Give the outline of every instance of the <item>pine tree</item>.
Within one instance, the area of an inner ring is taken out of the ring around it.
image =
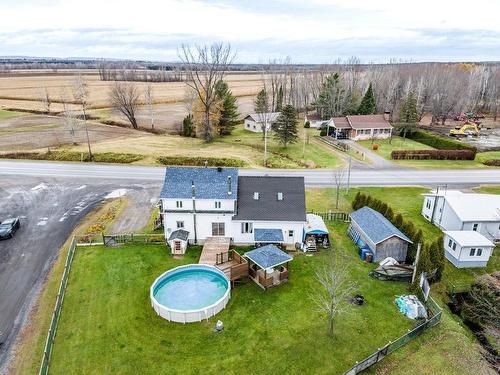
[[[419,122],[419,117],[417,105],[417,99],[416,95],[414,91],[410,91],[406,97],[401,107],[399,119],[400,123],[399,130],[403,134],[403,138],[406,138],[406,134],[412,131]]]
[[[430,257],[430,249],[428,244],[424,244],[421,249],[421,250],[418,262],[415,282],[418,286],[420,275],[423,272],[429,273],[431,272],[433,268],[432,263]]]
[[[183,119],[182,128],[182,136],[187,137],[192,137],[196,134],[194,134],[193,120],[193,116],[190,114],[189,114]]]
[[[358,109],[358,114],[363,115],[365,115],[374,114],[376,110],[376,105],[375,98],[372,86],[371,82],[362,100]]]
[[[441,279],[444,268],[445,262],[443,242],[442,236],[441,236],[430,245],[430,258],[432,265],[432,270],[436,269],[436,280],[438,281]]]
[[[286,148],[288,144],[296,143],[298,139],[297,117],[295,108],[291,105],[287,105],[283,107],[283,108],[275,123],[274,123],[272,127],[274,132],[274,138],[281,144]]]
[[[257,115],[262,131],[262,140],[265,136],[265,128],[269,119],[267,114],[270,112],[268,95],[266,90],[262,89],[258,94],[254,102],[254,110]]]
[[[423,242],[423,233],[421,229],[419,229],[415,234],[414,236],[409,238],[412,240],[412,244],[409,245],[408,248],[406,259],[406,263],[411,264],[413,264],[415,260],[418,244]]]
[[[275,112],[281,112],[283,105],[283,97],[284,97],[283,93],[283,89],[282,85],[280,85],[277,94],[276,103]]]
[[[391,207],[389,205],[385,214],[385,216],[389,221],[393,222],[394,218],[394,213]]]
[[[363,207],[367,205],[367,196],[365,194],[361,193],[359,201],[358,209]]]
[[[360,208],[359,204],[360,204],[361,193],[358,191],[356,194],[354,199],[351,205],[354,211]]]
[[[231,133],[238,121],[239,114],[237,110],[237,100],[236,98],[229,89],[227,83],[220,79],[215,86],[215,90],[217,98],[222,102],[222,108],[220,114],[220,118],[216,127],[218,132],[220,136],[232,134]]]

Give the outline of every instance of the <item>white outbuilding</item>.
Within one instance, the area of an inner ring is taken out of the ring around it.
[[[266,129],[267,131],[271,130],[272,125],[275,123],[280,113],[278,112],[271,112],[269,113],[261,113],[257,114],[255,113],[247,115],[244,119],[244,129],[250,131],[259,133],[263,133],[263,123],[266,123]]]
[[[455,267],[460,268],[485,267],[494,249],[494,244],[488,239],[477,231],[444,231],[444,242],[445,256]]]

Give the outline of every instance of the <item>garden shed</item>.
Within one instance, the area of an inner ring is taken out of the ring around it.
[[[368,247],[373,254],[373,261],[378,262],[388,257],[392,257],[399,262],[404,262],[406,258],[408,246],[412,241],[386,218],[380,213],[367,206],[366,206],[350,214],[351,220],[351,224],[349,228],[349,236],[361,247]]]
[[[179,229],[172,232],[168,238],[167,242],[171,249],[172,255],[184,255],[188,244],[189,231],[181,229]]]

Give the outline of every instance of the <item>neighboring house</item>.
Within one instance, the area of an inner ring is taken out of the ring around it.
[[[474,231],[480,233],[489,240],[495,242],[500,241],[500,195],[471,193],[465,193],[455,190],[442,190],[423,194],[424,198],[423,206],[421,212],[424,217],[444,231]]]
[[[354,140],[379,139],[391,138],[393,128],[388,120],[388,116],[385,114],[383,115],[354,115],[339,117],[335,117],[331,120],[333,128],[333,136],[340,139],[342,138],[346,138]]]
[[[328,126],[333,126],[333,122],[332,119],[329,119],[325,120],[316,114],[306,114],[304,120],[304,126],[308,121],[310,125],[310,128],[318,128],[316,129],[323,128]]]
[[[160,210],[165,231],[165,237],[168,242],[175,241],[174,233],[179,230],[188,231],[187,239],[188,243],[203,243],[207,237],[228,237],[236,244],[263,244],[274,243],[289,247],[302,242],[303,229],[306,221],[304,181],[303,177],[252,177],[238,176],[238,170],[234,168],[207,168],[167,167],[165,175],[165,181],[160,197]]]
[[[444,246],[446,258],[454,265],[458,268],[485,267],[493,251],[495,245],[485,237],[476,231],[444,231]]]
[[[404,262],[406,258],[408,246],[412,241],[381,214],[367,206],[351,213],[351,224],[349,228],[349,235],[359,244],[363,244],[369,247],[374,256],[373,260],[379,262],[390,256],[400,262]]]
[[[280,113],[278,112],[272,112],[268,113],[258,114],[255,113],[247,115],[244,119],[244,129],[249,131],[256,132],[263,132],[263,122],[266,121],[266,127],[267,131],[271,130],[272,125],[275,123]]]

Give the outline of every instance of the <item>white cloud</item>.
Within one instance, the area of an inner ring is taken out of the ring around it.
[[[425,30],[448,30],[469,31],[473,37],[479,29],[488,32],[500,32],[500,24],[497,20],[500,9],[500,0],[474,0],[477,16],[471,13],[470,2],[458,0],[422,0],[410,3],[396,0],[309,0],[279,0],[271,2],[256,0],[250,2],[222,0],[207,1],[193,0],[144,0],[140,2],[129,0],[19,0],[15,2],[0,0],[0,40],[5,48],[2,54],[30,54],[30,48],[36,52],[44,45],[47,56],[90,56],[143,58],[167,58],[175,49],[172,45],[195,40],[203,41],[224,40],[236,45],[251,46],[255,51],[244,50],[241,56],[266,59],[274,51],[269,51],[270,45],[275,47],[275,53],[303,56],[323,58],[321,51],[304,51],[309,41],[316,46],[342,45],[343,49],[338,54],[349,54],[343,43],[350,42],[352,51],[359,53],[359,47],[371,41],[379,46],[386,41],[388,49],[398,46],[442,46],[447,58],[454,59],[454,51],[445,49],[454,35],[444,33],[439,37],[431,37]],[[332,55],[329,62],[338,56]],[[485,49],[483,56],[489,54]]]

